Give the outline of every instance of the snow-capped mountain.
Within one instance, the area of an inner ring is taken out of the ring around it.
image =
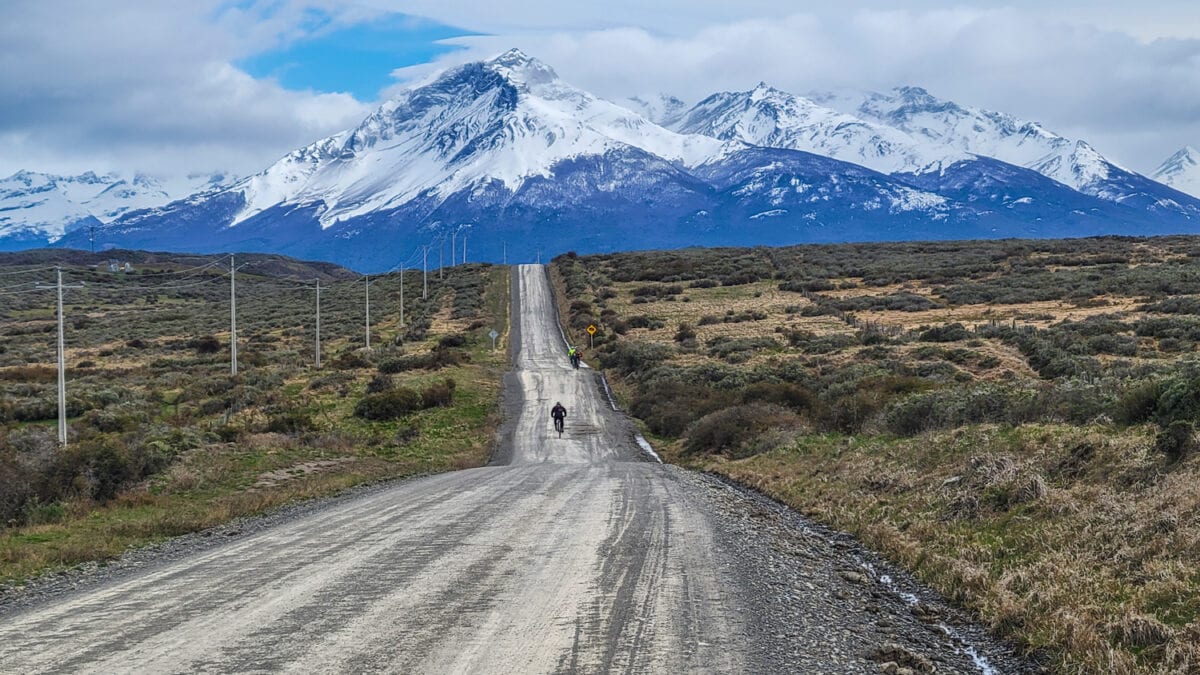
[[[711,138],[673,134],[629,110],[563,83],[550,67],[515,50],[486,63],[469,64],[453,70],[431,85],[415,89],[385,104],[356,128],[321,141],[290,154],[269,169],[233,186],[244,193],[247,204],[234,220],[235,225],[279,203],[320,204],[320,222],[325,228],[336,222],[404,204],[429,191],[443,198],[463,189],[478,188],[494,180],[513,191],[532,176],[552,176],[552,166],[569,158],[635,148],[688,167],[722,153],[721,144]]]
[[[853,115],[901,130],[918,141],[936,144],[949,152],[962,152],[988,157],[1031,169],[1078,191],[1107,201],[1163,210],[1172,210],[1191,218],[1200,217],[1200,213],[1180,203],[1176,191],[1164,188],[1161,184],[1122,167],[1102,155],[1084,141],[1065,138],[1048,130],[1039,123],[1022,120],[1012,115],[961,105],[935,97],[923,88],[907,86],[894,89],[888,93],[848,94],[827,94],[816,97],[820,102]]]
[[[835,110],[761,83],[751,91],[715,94],[703,100],[677,118],[669,127],[683,133],[701,134],[724,140],[734,140],[760,146],[801,150],[859,164],[884,173],[918,173],[932,170],[972,156],[967,152],[945,147],[940,143],[919,140],[902,130]]]
[[[550,67],[514,49],[495,58],[452,68],[388,101],[356,127],[296,150],[265,170],[229,186],[150,209],[129,212],[98,230],[97,244],[185,251],[268,251],[333,261],[365,271],[391,269],[437,235],[465,229],[471,233],[473,259],[498,260],[505,245],[510,259],[532,259],[536,252],[590,252],[719,244],[740,245],[882,239],[1054,236],[1108,233],[1143,234],[1197,230],[1200,201],[1127,172],[1101,187],[1124,193],[1084,194],[1034,171],[880,121],[866,120],[763,87],[744,94],[711,97],[676,127],[705,133],[679,133],[654,123],[646,115],[665,120],[666,105],[643,105],[644,114],[599,98],[561,81]],[[67,232],[58,245],[86,246],[86,232]],[[1138,178],[1165,191],[1140,201]],[[895,172],[883,173],[862,164],[870,162]]]
[[[1151,175],[1153,179],[1195,197],[1200,197],[1200,152],[1189,145],[1176,152],[1162,163]]]
[[[140,173],[127,178],[114,173],[99,175],[89,172],[74,176],[60,176],[28,171],[21,171],[0,181],[0,238],[18,238],[31,240],[54,241],[63,236],[68,230],[110,222],[131,211],[159,206],[195,193],[222,187],[226,180],[224,175],[197,174],[171,179],[154,178]]]

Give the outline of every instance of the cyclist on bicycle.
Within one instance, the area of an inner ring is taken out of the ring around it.
[[[567,410],[560,402],[556,402],[555,406],[551,410],[551,415],[554,421],[555,429],[561,434],[563,430],[564,423]]]
[[[580,354],[575,346],[569,346],[568,354],[571,365],[575,368],[579,368],[580,362]]]

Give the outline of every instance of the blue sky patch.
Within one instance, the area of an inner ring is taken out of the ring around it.
[[[275,77],[286,89],[297,90],[311,89],[322,92],[347,92],[362,101],[374,101],[383,88],[393,83],[390,73],[397,68],[426,63],[443,54],[460,48],[452,45],[438,44],[438,40],[480,34],[409,15],[395,14],[374,21],[336,29],[315,29],[312,35],[295,41],[278,50],[259,54],[241,61],[237,65],[256,78]]]

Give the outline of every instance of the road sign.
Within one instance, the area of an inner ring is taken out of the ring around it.
[[[492,341],[492,350],[495,350],[496,346],[496,340],[499,334],[494,328],[488,334]]]
[[[597,329],[595,325],[589,325],[586,329],[586,330],[589,334],[590,335],[594,335],[597,331]]]

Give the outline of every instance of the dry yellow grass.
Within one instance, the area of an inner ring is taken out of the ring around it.
[[[1150,449],[1152,436],[1145,428],[1114,435],[1109,429],[1035,425],[1017,430],[988,427],[937,433],[907,440],[812,437],[792,448],[739,461],[709,460],[701,465],[763,490],[818,519],[851,532],[909,568],[949,597],[974,608],[997,632],[1055,653],[1060,672],[1197,672],[1200,656],[1195,639],[1200,629],[1200,477],[1200,461],[1195,460],[1164,475],[1164,459]]]
[[[680,440],[662,439],[665,456],[729,476],[774,496],[815,519],[854,534],[915,573],[950,598],[973,609],[994,630],[1048,655],[1057,673],[1200,673],[1200,456],[1175,465],[1153,448],[1156,428],[1035,424],[1016,428],[983,425],[901,439],[880,435],[809,435],[782,449],[735,462],[720,456],[682,458]],[[707,347],[720,338],[774,337],[786,346],[784,331],[804,330],[819,336],[857,335],[860,329],[832,316],[805,317],[785,310],[812,304],[800,294],[780,291],[776,281],[684,291],[673,301],[633,302],[633,289],[655,282],[604,283],[618,294],[603,304],[625,319],[639,314],[663,320],[659,330],[632,329],[622,338],[674,345],[679,323],[695,326],[697,348],[677,351],[670,362],[681,367],[715,363]],[[814,356],[793,348],[755,353],[738,365],[746,368],[801,358],[830,369],[872,359],[873,348],[890,360],[914,365],[920,351],[970,351],[970,359],[954,362],[953,376],[976,381],[1000,380],[1044,384],[1015,345],[975,335],[953,343],[905,341],[873,347],[858,344]],[[1039,328],[1111,314],[1128,323],[1153,315],[1138,310],[1142,298],[1106,295],[1080,305],[1065,301],[959,306],[917,312],[855,311],[858,321],[905,331],[951,323],[1021,325]],[[933,288],[918,282],[869,287],[854,278],[841,278],[816,296],[845,299],[904,293],[933,296]],[[1131,246],[1131,267],[1187,258],[1150,243]],[[765,320],[698,326],[701,316],[723,317],[728,310],[766,312]],[[1121,359],[1129,368],[1163,362],[1138,355],[1120,356],[1096,355],[1101,364]],[[626,400],[637,392],[635,383],[616,381],[613,388]],[[1140,337],[1142,348],[1157,346],[1156,338]]]

